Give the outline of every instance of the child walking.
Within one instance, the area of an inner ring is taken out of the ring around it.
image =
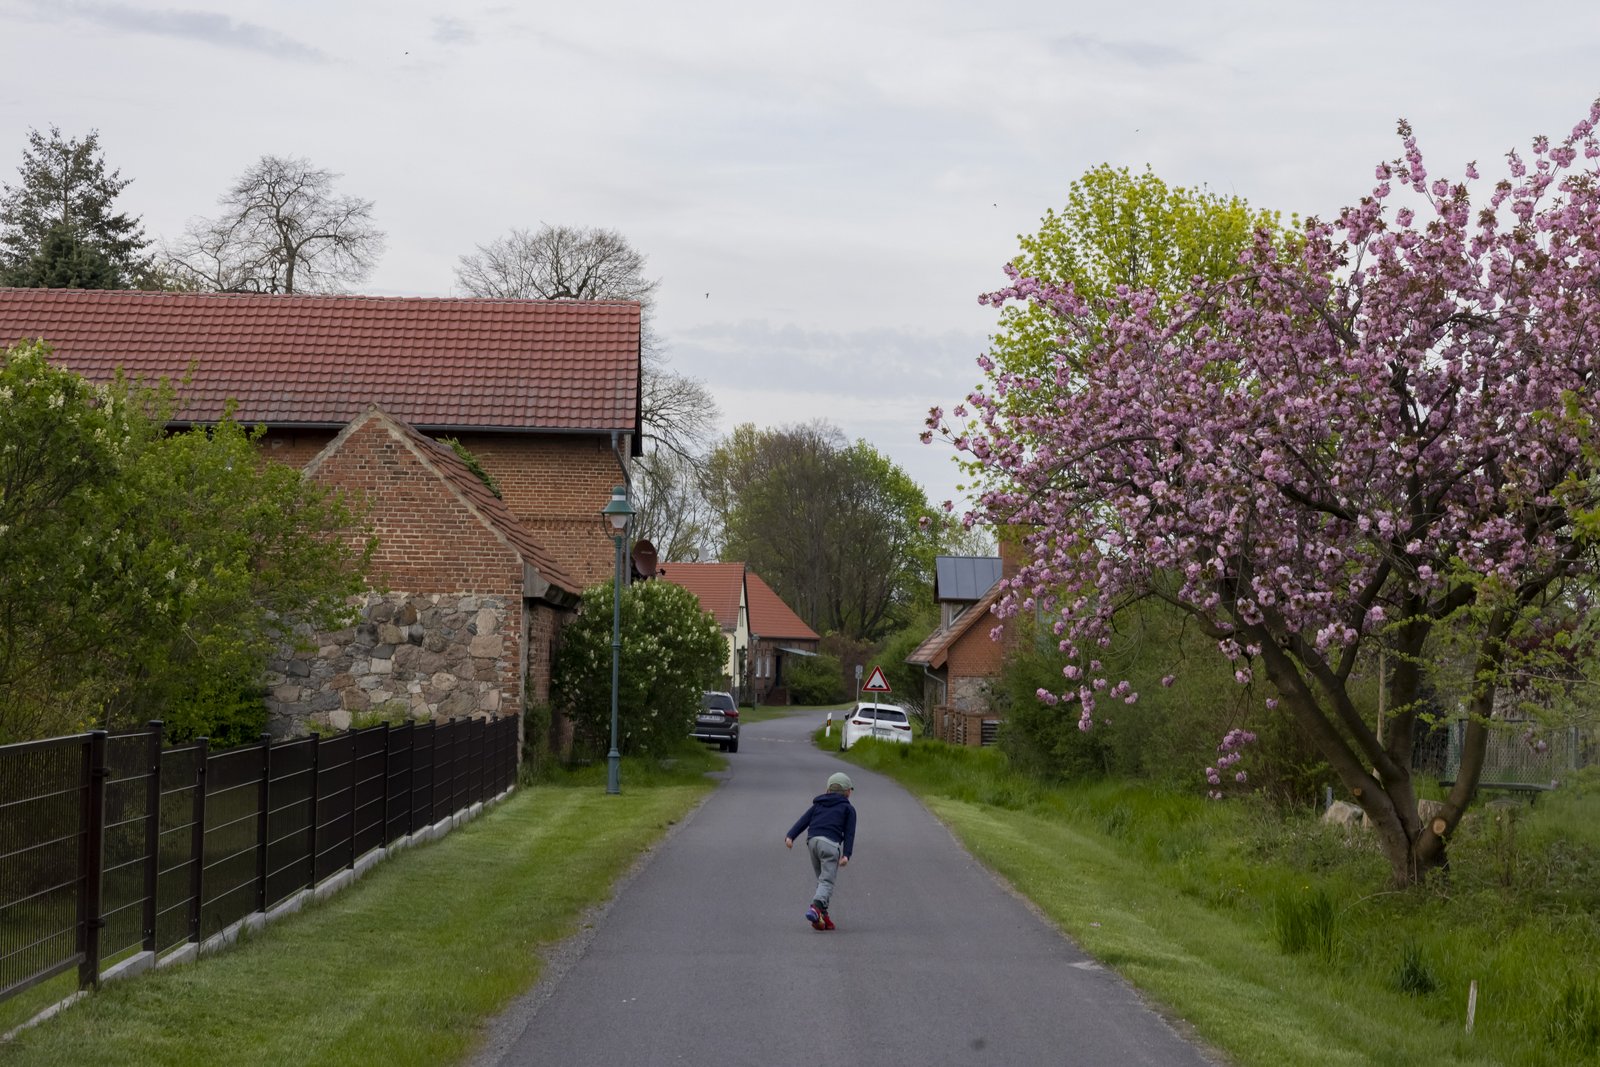
[[[807,834],[807,846],[818,882],[813,899],[804,917],[816,930],[834,930],[835,926],[829,914],[829,904],[839,868],[848,864],[852,852],[856,825],[856,812],[849,799],[854,787],[851,779],[845,773],[835,773],[828,778],[826,792],[814,798],[812,804],[785,836],[785,846],[790,849],[803,829]]]

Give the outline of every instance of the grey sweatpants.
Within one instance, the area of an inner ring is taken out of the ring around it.
[[[813,836],[808,838],[807,845],[814,871],[818,879],[814,900],[822,905],[825,912],[836,882],[842,845],[823,837]]]

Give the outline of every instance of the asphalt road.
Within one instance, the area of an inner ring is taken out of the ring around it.
[[[537,1065],[632,1067],[639,1065],[1020,1065],[1203,1065],[1215,1063],[1148,1008],[1119,977],[1103,969],[1005,889],[911,795],[887,778],[859,770],[809,745],[820,717],[810,714],[746,726],[725,781],[624,886],[586,937],[569,945],[544,982],[495,1021],[474,1067]],[[801,917],[815,885],[805,848],[784,849],[782,835],[840,768],[854,778],[858,826],[854,857],[841,871],[831,910],[839,929],[817,932]]]

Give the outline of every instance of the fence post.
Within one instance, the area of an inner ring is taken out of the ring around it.
[[[104,860],[104,806],[107,732],[103,730],[90,731],[84,753],[80,818],[81,839],[79,868],[81,879],[78,895],[78,940],[83,956],[79,969],[79,987],[99,983],[100,932],[105,922],[101,914],[101,902]]]
[[[382,768],[380,778],[380,826],[379,845],[385,847],[389,844],[389,807],[391,735],[389,722],[383,722],[382,727]]]
[[[405,793],[405,818],[406,832],[408,836],[415,832],[415,808],[416,792],[415,783],[416,767],[417,725],[413,719],[405,724],[408,734],[408,760],[407,781]]]
[[[308,871],[306,888],[314,888],[316,884],[317,856],[317,837],[320,765],[319,754],[319,735],[312,733],[310,739],[310,783],[308,829]]]
[[[263,731],[260,736],[261,754],[261,772],[258,789],[258,797],[256,895],[256,911],[265,913],[267,906],[268,857],[272,750],[272,738],[269,732]]]
[[[157,930],[159,869],[161,782],[162,749],[164,724],[162,720],[151,720],[147,725],[149,732],[147,743],[147,771],[144,884],[143,923],[143,950],[152,953],[158,951]]]
[[[347,771],[349,806],[349,830],[347,836],[347,848],[348,852],[347,869],[353,870],[356,863],[358,779],[358,732],[351,730],[346,732],[350,742],[348,746]]]
[[[193,803],[193,819],[191,829],[191,864],[189,926],[189,941],[199,943],[201,931],[201,912],[204,884],[204,842],[206,799],[206,776],[209,753],[209,739],[205,737],[196,738],[197,759]]]

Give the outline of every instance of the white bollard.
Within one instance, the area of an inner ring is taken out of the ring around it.
[[[832,714],[831,710],[827,716],[825,728],[825,737],[831,737]]]

